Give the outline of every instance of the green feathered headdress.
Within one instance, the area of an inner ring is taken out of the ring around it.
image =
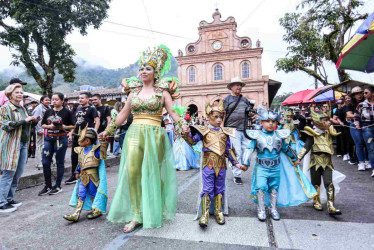
[[[172,55],[169,48],[164,45],[159,45],[158,47],[154,47],[153,49],[149,48],[141,53],[141,55],[139,59],[139,68],[149,65],[153,67],[155,71],[155,78],[158,79],[163,76],[163,75],[168,73],[171,68],[171,59]]]

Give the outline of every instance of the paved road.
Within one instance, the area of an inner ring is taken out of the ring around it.
[[[225,225],[221,226],[211,219],[209,227],[202,231],[194,220],[197,194],[199,187],[199,175],[197,170],[178,172],[178,190],[179,194],[177,215],[174,221],[166,223],[163,228],[150,230],[140,229],[133,234],[127,235],[121,233],[124,224],[113,224],[107,221],[105,217],[90,221],[85,218],[86,212],[82,214],[80,222],[73,224],[66,221],[61,217],[65,214],[72,213],[73,209],[67,205],[74,186],[63,186],[63,192],[55,196],[38,197],[41,186],[25,189],[17,192],[17,199],[25,201],[19,210],[9,215],[0,215],[0,249],[215,249],[313,249],[374,249],[374,201],[373,197],[374,189],[374,178],[370,177],[369,171],[359,173],[356,166],[351,166],[340,160],[334,159],[336,168],[347,176],[346,180],[341,184],[341,191],[338,195],[336,205],[342,210],[343,215],[339,217],[328,216],[326,211],[320,212],[313,210],[310,203],[296,207],[279,209],[282,219],[276,222],[271,220],[261,223],[256,219],[256,208],[249,198],[251,171],[246,172],[244,178],[244,185],[238,186],[231,181],[231,171],[228,171],[228,189],[230,214]],[[109,196],[113,195],[116,186],[118,166],[107,168]]]

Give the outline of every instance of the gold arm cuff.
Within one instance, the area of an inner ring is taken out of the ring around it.
[[[231,155],[234,160],[234,161],[238,162],[236,155],[236,153],[233,149],[229,149],[229,155]]]
[[[105,130],[108,134],[109,136],[113,136],[115,133],[117,129],[117,127],[115,123],[115,119],[113,119],[110,124]]]
[[[181,137],[191,146],[195,145],[196,143],[190,136],[186,135],[182,135]]]

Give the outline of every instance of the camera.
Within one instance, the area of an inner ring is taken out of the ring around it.
[[[245,113],[247,116],[252,114],[256,114],[256,110],[254,109],[255,101],[256,100],[250,100],[249,103],[248,107],[245,109]]]

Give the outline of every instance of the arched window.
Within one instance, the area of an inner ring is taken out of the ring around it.
[[[222,80],[223,78],[223,67],[220,65],[216,65],[214,68],[214,80]]]
[[[249,62],[245,62],[243,63],[242,64],[242,78],[249,78],[250,76],[249,66]]]
[[[196,71],[195,67],[189,67],[188,70],[188,82],[191,83],[195,83],[196,81]]]

